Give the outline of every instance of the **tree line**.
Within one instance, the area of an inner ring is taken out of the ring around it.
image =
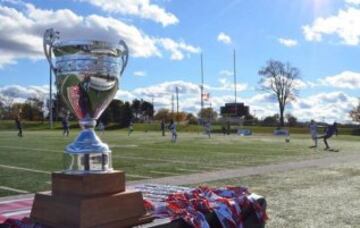
[[[163,108],[155,111],[152,103],[144,100],[135,99],[131,102],[118,100],[113,100],[105,111],[104,111],[99,119],[103,124],[107,125],[113,123],[121,127],[125,127],[129,126],[130,122],[138,122],[161,121],[170,122],[170,120],[174,120],[177,122],[185,122],[189,124],[201,124],[201,120],[205,121],[209,121],[213,123],[218,122],[219,114],[212,108],[205,108],[197,113],[197,115],[187,112],[172,112],[168,109]],[[23,120],[34,121],[47,121],[49,117],[47,112],[44,111],[48,105],[36,98],[28,98],[25,102],[21,103],[3,99],[0,102],[0,119],[7,120],[13,120],[18,113],[21,113],[21,117]],[[246,126],[268,126],[279,127],[281,126],[281,122],[284,121],[284,125],[291,127],[304,126],[304,123],[298,121],[296,117],[289,113],[284,115],[283,120],[282,120],[279,114],[268,116],[260,119],[250,114],[243,117],[242,124]],[[53,113],[54,121],[60,121],[63,117],[67,110],[63,103],[56,97],[53,101]],[[354,122],[360,123],[360,98],[359,103],[349,114]],[[75,120],[75,117],[70,114],[69,120]]]

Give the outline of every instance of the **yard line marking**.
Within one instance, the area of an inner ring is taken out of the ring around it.
[[[132,156],[128,156],[116,155],[116,154],[111,157],[116,158],[126,159],[139,160],[148,161],[161,162],[165,162],[179,164],[188,164],[197,165],[201,165],[200,167],[206,169],[217,169],[221,170],[225,168],[228,168],[228,166],[203,166],[201,164],[205,163],[200,161],[199,162],[195,161],[176,160],[162,159],[152,158],[136,157]]]
[[[109,144],[109,147],[112,148],[135,148],[139,146],[135,144],[127,144],[123,145]]]
[[[0,163],[0,167],[5,168],[12,169],[21,170],[37,173],[48,174],[52,173],[47,171],[42,170],[38,170],[29,168],[18,167],[16,166],[12,166],[1,164]]]
[[[0,190],[1,189],[14,192],[19,193],[25,194],[30,192],[23,190],[9,187],[5,186],[0,186]]]
[[[140,175],[132,174],[125,174],[125,176],[127,176],[136,178],[149,179],[153,177]]]
[[[38,151],[49,152],[64,153],[64,151],[58,150],[45,149],[37,148],[20,147],[15,146],[0,146],[0,148],[18,149],[25,150]]]
[[[129,159],[136,160],[150,161],[161,162],[165,162],[177,164],[187,164],[200,165],[204,163],[204,162],[178,160],[161,159],[147,158],[141,157],[127,156],[117,155],[113,153],[113,158]],[[64,153],[64,151],[58,150],[53,150],[37,148],[29,148],[13,146],[0,146],[0,148],[7,148],[18,149],[36,151],[49,152],[60,153]],[[230,168],[227,166],[221,166],[218,165],[214,166],[201,166],[202,168],[207,169],[218,170],[222,170],[226,168]]]
[[[176,168],[176,170],[190,172],[198,172],[196,173],[200,172],[203,172],[205,170],[193,169],[180,168]]]
[[[161,171],[151,170],[148,172],[158,174],[172,175],[173,177],[175,175],[179,175],[179,173],[165,171]]]

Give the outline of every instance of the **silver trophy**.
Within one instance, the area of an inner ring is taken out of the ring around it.
[[[112,100],[118,90],[119,82],[119,78],[122,74],[127,64],[128,58],[128,47],[122,40],[116,44],[102,41],[90,40],[92,41],[61,41],[59,37],[59,33],[51,29],[47,29],[44,35],[44,52],[52,70],[55,73],[57,90],[64,102],[72,112],[78,119],[82,130],[74,142],[66,147],[64,159],[65,167],[65,173],[77,174],[88,173],[100,173],[112,171],[111,151],[106,143],[105,145],[97,136],[94,130],[97,120]]]

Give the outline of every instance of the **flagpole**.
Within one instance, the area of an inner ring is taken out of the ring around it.
[[[236,70],[236,52],[234,48],[233,53],[233,67],[234,83],[234,93],[235,109],[235,113],[237,116],[237,85]]]
[[[174,96],[172,93],[171,100],[171,107],[172,117],[174,114]]]
[[[201,114],[200,118],[202,118],[202,112],[204,105],[203,94],[204,90],[203,92],[204,88],[203,89],[204,85],[204,79],[203,64],[203,55],[201,52],[201,88],[200,86],[201,90],[201,107],[200,114]]]
[[[178,119],[179,109],[179,100],[178,91],[178,87],[176,87],[176,97],[177,107],[176,111],[177,117]]]

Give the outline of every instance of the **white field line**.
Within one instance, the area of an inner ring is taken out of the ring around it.
[[[178,173],[165,171],[161,171],[152,170],[148,171],[151,173],[158,174],[173,175],[171,176],[177,175],[181,175]]]
[[[166,159],[154,158],[148,158],[138,157],[130,156],[114,155],[113,158],[115,157],[116,158],[128,159],[137,160],[151,161],[158,162],[163,162],[179,164],[185,164],[200,165],[204,163],[200,162],[193,161],[175,160]],[[204,168],[214,169],[219,168],[223,168],[218,166],[214,168],[209,166],[200,166]]]
[[[0,167],[5,168],[11,169],[22,170],[31,172],[47,174],[51,174],[51,172],[40,170],[33,169],[20,167],[12,166],[11,166],[0,164]],[[149,179],[153,177],[139,175],[131,174],[126,174],[127,176],[136,178]],[[50,182],[46,182],[50,184],[52,183]],[[2,187],[1,185],[0,188]]]
[[[35,151],[50,152],[60,153],[64,153],[64,151],[58,150],[43,149],[39,148],[31,148],[25,147],[9,146],[0,146],[0,148],[4,148],[15,149],[25,150],[26,152],[26,150]]]
[[[49,174],[50,174],[50,172],[42,170],[38,170],[34,169],[26,168],[14,166],[4,165],[5,164],[0,164],[0,167],[4,168],[13,169],[27,171],[36,173]]]
[[[125,176],[136,178],[146,179],[150,179],[153,177],[140,175],[132,174],[127,174],[126,172]]]
[[[196,173],[200,172],[204,172],[204,170],[196,169],[191,169],[181,168],[177,168],[175,169],[179,171],[192,172],[196,172]]]
[[[30,192],[27,191],[18,189],[5,186],[0,186],[0,189],[13,192],[25,194]]]
[[[210,166],[205,166],[201,165],[204,163],[200,162],[192,161],[176,160],[162,159],[148,158],[129,156],[125,156],[113,154],[113,158],[127,159],[136,160],[150,161],[159,162],[165,162],[179,164],[188,164],[199,165],[200,167],[205,169],[222,170],[226,168],[230,168],[227,166],[218,166],[218,165],[214,167]],[[20,149],[23,150],[40,151],[45,152],[64,153],[64,151],[58,150],[54,150],[35,148],[29,148],[13,146],[0,146],[0,148]]]

